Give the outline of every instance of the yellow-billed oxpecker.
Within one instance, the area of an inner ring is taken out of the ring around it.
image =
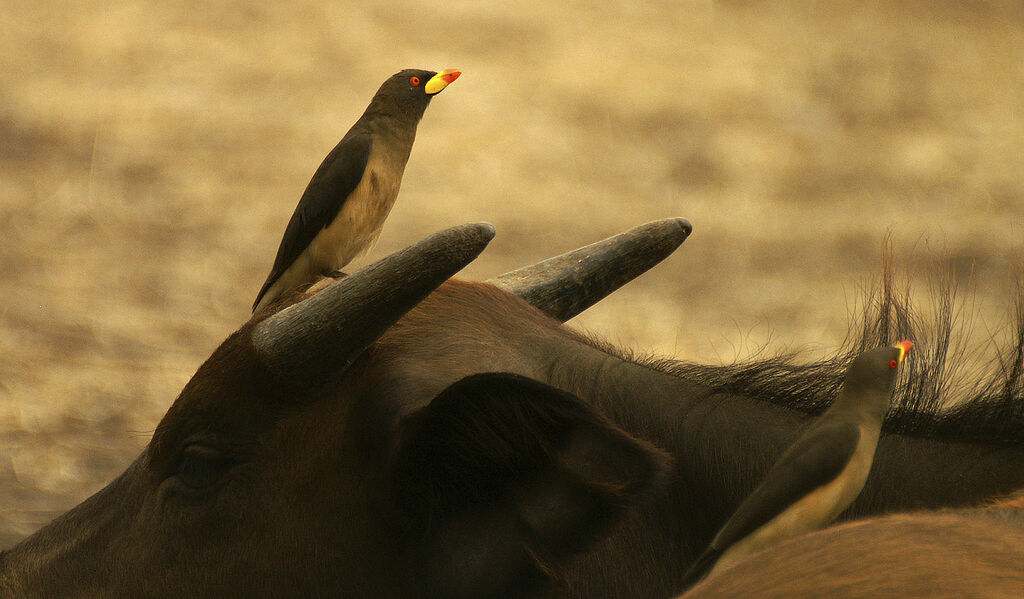
[[[369,248],[376,239],[398,194],[404,169],[411,152],[417,126],[432,98],[462,74],[458,69],[446,69],[438,73],[432,71],[408,69],[395,74],[383,83],[362,115],[324,160],[312,177],[287,226],[270,273],[254,301],[253,312],[257,311],[285,292],[313,282],[322,275],[338,270]]]
[[[849,365],[839,397],[781,456],[759,485],[731,516],[683,578],[687,587],[694,585],[710,568],[713,573],[726,569],[750,554],[795,536],[818,529],[830,523],[857,498],[864,485],[871,467],[881,428],[890,404],[894,384],[900,366],[914,343],[902,340],[894,346],[878,348],[861,354]]]

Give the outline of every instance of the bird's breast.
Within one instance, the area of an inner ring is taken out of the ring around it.
[[[856,499],[863,487],[871,468],[881,427],[861,425],[858,443],[850,460],[840,473],[831,481],[815,489],[789,506],[769,521],[725,551],[718,561],[713,571],[724,570],[753,552],[776,544],[786,539],[815,530],[830,523]]]
[[[858,442],[851,459],[836,478],[816,489],[796,502],[763,528],[773,529],[785,537],[792,537],[818,528],[831,522],[856,499],[864,485],[871,468],[879,434],[877,428],[861,425]]]
[[[339,268],[370,249],[378,236],[399,192],[405,161],[393,159],[384,152],[372,151],[361,181],[344,202],[337,216],[314,240],[310,248],[313,260],[329,269]]]

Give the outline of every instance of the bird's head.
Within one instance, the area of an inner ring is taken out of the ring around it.
[[[397,111],[406,116],[419,120],[431,99],[461,75],[461,71],[457,69],[446,69],[440,72],[415,69],[406,69],[394,75],[384,82],[374,97],[371,106],[376,104],[385,112]]]
[[[878,348],[862,353],[850,365],[847,371],[840,400],[844,403],[884,415],[889,406],[894,385],[903,362],[913,345],[912,341],[904,340],[892,346]]]

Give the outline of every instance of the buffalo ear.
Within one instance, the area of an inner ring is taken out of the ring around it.
[[[491,373],[468,377],[447,388],[427,406],[403,421],[391,473],[400,530],[409,566],[428,595],[452,597],[501,597],[534,591],[554,581],[565,562],[606,534],[628,509],[660,486],[669,469],[669,459],[664,453],[616,428],[575,396],[536,381],[511,374]]]

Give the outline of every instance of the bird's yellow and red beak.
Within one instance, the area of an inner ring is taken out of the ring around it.
[[[440,92],[451,83],[457,79],[461,75],[461,71],[457,69],[445,69],[429,79],[425,85],[424,90],[427,95],[434,95]]]
[[[901,365],[904,359],[914,345],[912,341],[904,340],[899,342],[894,345],[899,351],[899,354],[897,360],[897,364]]]

